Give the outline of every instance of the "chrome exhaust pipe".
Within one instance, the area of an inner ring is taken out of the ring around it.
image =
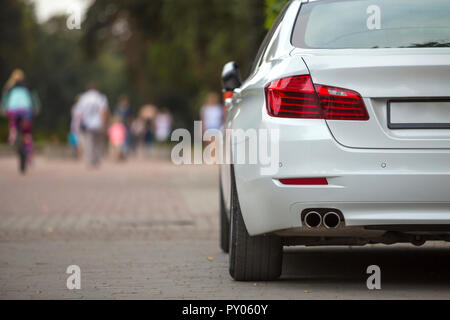
[[[328,229],[335,229],[339,227],[341,223],[341,219],[340,215],[335,212],[330,212],[324,215],[323,222],[324,226]]]
[[[312,211],[307,213],[304,219],[305,225],[309,228],[319,228],[322,224],[322,217],[319,213],[315,211]]]

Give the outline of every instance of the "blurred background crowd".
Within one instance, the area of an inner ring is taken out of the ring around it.
[[[119,160],[136,152],[140,146],[148,146],[170,140],[171,129],[180,127],[192,130],[194,120],[202,119],[212,127],[217,126],[215,119],[220,118],[221,89],[220,76],[222,65],[231,60],[238,61],[244,76],[250,68],[262,39],[287,0],[181,0],[177,1],[159,0],[72,0],[74,6],[81,1],[87,3],[80,28],[70,29],[67,23],[69,13],[61,13],[44,20],[38,17],[36,8],[41,0],[2,0],[0,15],[0,77],[3,101],[12,88],[25,81],[33,101],[33,133],[35,144],[63,144],[87,152],[96,140],[82,122],[90,100],[102,104],[103,134],[110,143],[112,156]],[[0,120],[0,144],[6,144],[10,136],[11,120],[3,116]],[[91,162],[96,163],[94,154],[89,155]]]

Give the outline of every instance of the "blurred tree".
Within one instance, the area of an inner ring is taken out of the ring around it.
[[[265,0],[266,2],[266,20],[265,25],[266,29],[270,29],[280,13],[289,0]]]
[[[230,60],[240,61],[244,73],[248,70],[259,45],[264,35],[264,2],[260,0],[191,0],[173,1],[155,0],[151,1],[141,0],[117,0],[112,7],[109,1],[97,0],[89,10],[86,21],[85,46],[89,54],[95,54],[105,44],[113,42],[123,53],[126,58],[129,79],[137,91],[140,103],[151,102],[168,107],[187,123],[198,117],[198,110],[201,98],[207,90],[220,90],[220,75],[222,65]]]
[[[0,93],[2,93],[4,85],[13,69],[20,67],[26,71],[32,69],[32,60],[34,47],[33,44],[35,25],[32,7],[20,1],[2,1],[0,13]],[[8,132],[8,127],[6,119],[0,117],[0,142],[6,141]]]
[[[24,69],[28,69],[32,66],[31,61],[32,55],[34,50],[33,45],[34,32],[36,25],[33,14],[33,8],[20,1],[2,1],[0,13],[0,81],[2,88],[10,73],[14,67],[20,66]]]
[[[68,30],[66,26],[66,17],[62,16],[53,18],[43,24],[38,24],[34,15],[34,7],[27,1],[19,0],[2,1],[2,10],[0,10],[0,26],[2,31],[0,35],[0,86],[3,86],[13,69],[20,68],[24,70],[27,75],[29,84],[37,90],[41,99],[42,107],[41,113],[35,122],[35,132],[38,140],[48,140],[65,141],[69,129],[70,111],[76,95],[83,91],[88,81],[95,81],[111,97],[116,97],[123,91],[127,90],[127,83],[123,76],[125,70],[123,60],[114,48],[108,46],[93,59],[86,56],[83,49],[80,45],[83,33],[77,30]],[[3,118],[0,122],[0,143],[4,143],[7,139],[7,121]]]
[[[151,0],[96,0],[89,9],[81,30],[67,30],[65,17],[55,17],[43,24],[37,24],[33,7],[28,0],[3,0],[0,15],[0,80],[2,86],[13,69],[19,67],[24,69],[32,85],[37,88],[42,101],[42,113],[36,122],[37,135],[46,138],[53,134],[60,140],[65,139],[69,127],[70,109],[77,94],[81,92],[89,81],[95,81],[108,96],[112,107],[117,96],[124,92],[129,94],[135,107],[148,102],[169,107],[180,122],[175,125],[189,127],[193,120],[198,118],[198,110],[207,91],[220,91],[220,75],[223,64],[230,60],[239,61],[244,76],[248,71],[265,33],[266,14],[269,1],[276,10],[275,2],[268,0]],[[6,121],[0,122],[0,142],[6,141]]]
[[[61,16],[53,18],[40,27],[38,36],[35,41],[36,51],[35,64],[32,71],[29,75],[31,81],[38,90],[43,104],[42,113],[36,123],[37,127],[41,134],[48,136],[55,133],[59,140],[64,139],[69,127],[70,111],[76,96],[81,93],[89,82],[94,82],[111,98],[117,97],[121,91],[126,90],[126,82],[123,78],[124,69],[122,60],[112,48],[105,48],[94,60],[86,57],[80,43],[82,35],[81,31],[66,29],[66,17]]]

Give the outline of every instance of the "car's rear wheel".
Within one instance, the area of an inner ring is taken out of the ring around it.
[[[219,197],[220,205],[220,246],[223,252],[228,253],[229,253],[230,235],[230,223],[226,213],[222,188],[222,183],[220,183],[220,199]]]
[[[242,216],[237,193],[234,177],[234,172],[232,171],[231,211],[230,254],[230,274],[235,281],[266,281],[275,280],[279,278],[281,274],[282,262],[282,253],[283,249],[281,239],[275,236],[261,236],[251,237],[249,235]]]

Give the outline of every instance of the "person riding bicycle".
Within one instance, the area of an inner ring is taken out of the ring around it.
[[[33,147],[32,131],[33,117],[39,112],[40,106],[40,102],[36,93],[32,91],[26,82],[25,73],[19,69],[15,69],[12,73],[3,90],[2,102],[1,107],[2,114],[5,114],[9,119],[9,144],[14,145],[19,134],[22,134],[26,154],[27,162],[31,162]]]

